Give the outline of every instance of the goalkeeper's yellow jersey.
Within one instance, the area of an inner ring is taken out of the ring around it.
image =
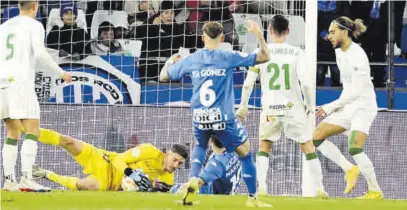
[[[119,190],[121,185],[121,181],[123,177],[125,168],[129,167],[133,169],[138,169],[148,175],[149,179],[152,183],[157,181],[167,183],[165,184],[173,185],[174,181],[174,173],[170,173],[165,171],[163,166],[163,162],[166,154],[151,144],[142,144],[138,146],[128,150],[126,152],[111,156],[112,172],[112,177],[111,190]]]

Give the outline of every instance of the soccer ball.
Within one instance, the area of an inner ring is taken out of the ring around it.
[[[123,190],[124,191],[135,192],[139,191],[139,189],[137,185],[135,184],[134,180],[126,176],[123,176],[121,184],[121,186]]]

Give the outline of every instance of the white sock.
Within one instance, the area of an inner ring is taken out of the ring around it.
[[[327,140],[326,140],[316,148],[326,157],[331,160],[342,168],[345,172],[352,168],[353,166],[353,164],[348,161],[341,152],[336,145],[335,145],[331,142]]]
[[[21,162],[22,172],[24,177],[30,179],[32,179],[32,168],[35,163],[36,156],[37,152],[37,142],[33,140],[31,140],[25,139],[22,145],[21,152]]]
[[[314,186],[317,191],[320,190],[324,191],[323,180],[322,169],[320,161],[317,157],[316,159],[308,160],[307,159],[308,167],[308,168],[310,171],[311,178]]]
[[[372,162],[367,155],[363,152],[352,156],[359,167],[362,173],[365,177],[368,184],[368,186],[369,190],[377,192],[381,192],[381,190],[377,181],[376,176],[374,171],[374,167]]]
[[[17,159],[18,153],[18,145],[16,145],[4,144],[2,152],[3,165],[4,175],[5,178],[10,179],[13,181],[15,181],[15,167]]]
[[[256,156],[256,162],[257,178],[259,186],[259,188],[267,188],[266,177],[267,179],[267,174],[269,167],[269,157],[263,156]]]

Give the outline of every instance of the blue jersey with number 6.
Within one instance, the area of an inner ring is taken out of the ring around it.
[[[182,60],[176,63],[169,69],[168,73],[170,80],[178,80],[188,73],[191,76],[193,88],[193,95],[191,99],[191,110],[192,108],[194,122],[200,124],[208,124],[231,121],[235,119],[234,108],[233,71],[236,67],[249,66],[255,65],[256,58],[256,54],[245,54],[235,51],[227,51],[218,49],[212,50],[206,48],[199,50]]]
[[[230,153],[226,153],[220,154],[213,154],[208,161],[205,167],[198,176],[204,180],[206,184],[202,186],[199,193],[202,194],[223,194],[227,195],[236,193],[241,177],[241,163],[238,156],[235,152]]]

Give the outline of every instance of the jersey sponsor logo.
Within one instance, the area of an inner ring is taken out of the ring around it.
[[[221,122],[221,123],[203,124],[195,124],[195,127],[200,130],[217,130],[217,131],[221,130],[225,130],[226,126],[226,123],[225,122]]]
[[[194,71],[192,73],[192,77],[203,77],[220,76],[226,76],[226,69],[204,69],[206,70]]]
[[[214,108],[209,108],[195,109],[193,110],[193,114],[194,122],[197,123],[213,123],[222,121],[222,114],[220,108],[216,107]]]
[[[278,110],[289,110],[293,108],[294,106],[295,105],[291,102],[286,103],[288,104],[281,104],[273,105],[269,105],[269,109]]]

